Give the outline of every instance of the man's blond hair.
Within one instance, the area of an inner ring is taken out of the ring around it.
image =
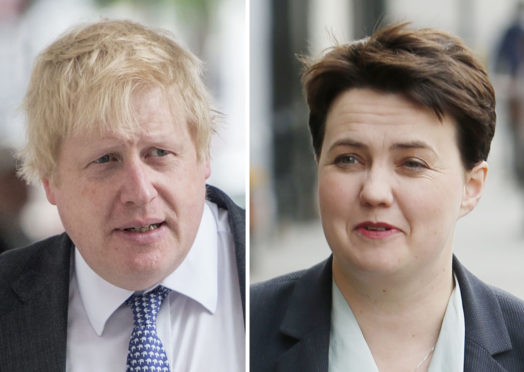
[[[20,173],[27,182],[36,182],[42,178],[54,178],[56,171],[61,142],[70,134],[108,131],[128,135],[140,130],[131,105],[133,95],[144,89],[160,88],[171,103],[179,96],[184,104],[188,126],[200,158],[208,155],[210,139],[215,130],[214,112],[211,107],[208,92],[201,79],[201,62],[192,54],[174,42],[166,32],[153,30],[129,21],[108,20],[77,27],[62,36],[47,48],[37,57],[24,102],[27,119],[27,145],[19,152],[21,163]]]

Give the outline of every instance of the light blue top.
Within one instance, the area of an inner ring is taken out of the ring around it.
[[[345,300],[338,287],[333,280],[332,287],[332,295],[331,323],[329,353],[329,372],[379,372],[378,368],[356,319],[350,307]],[[460,288],[458,283],[455,279],[455,287],[450,297],[437,342],[428,371],[433,372],[462,372],[464,363],[465,331],[465,323]]]

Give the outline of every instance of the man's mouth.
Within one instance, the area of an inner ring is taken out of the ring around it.
[[[123,229],[124,231],[140,233],[144,233],[158,229],[160,226],[164,224],[164,222],[160,222],[162,223],[158,223],[146,225],[144,226],[127,228]]]

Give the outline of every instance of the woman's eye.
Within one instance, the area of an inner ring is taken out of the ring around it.
[[[335,158],[335,164],[346,165],[358,164],[358,160],[356,156],[349,154],[343,154],[345,155],[341,155]]]
[[[427,168],[427,165],[421,161],[417,160],[408,160],[403,163],[403,166],[407,168],[416,170],[419,169],[423,169]]]

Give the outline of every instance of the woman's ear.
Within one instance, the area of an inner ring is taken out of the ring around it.
[[[488,169],[488,165],[486,161],[481,161],[471,170],[466,172],[466,175],[464,189],[460,211],[460,217],[464,216],[474,209],[480,199],[481,198],[486,180]]]

